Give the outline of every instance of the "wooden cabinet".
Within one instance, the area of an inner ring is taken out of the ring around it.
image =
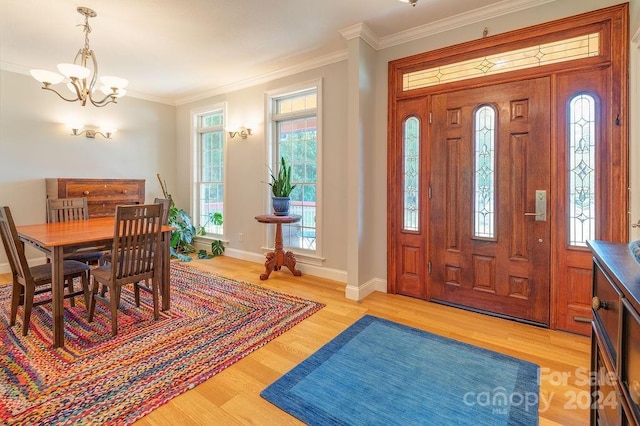
[[[97,179],[75,178],[46,178],[46,194],[47,198],[65,198],[86,197],[88,202],[89,214],[91,218],[96,217],[115,216],[116,205],[127,204],[144,204],[145,200],[145,180],[141,179]]]
[[[638,425],[640,420],[640,265],[632,256],[626,244],[598,241],[588,241],[593,254],[593,300],[591,383],[591,425]]]

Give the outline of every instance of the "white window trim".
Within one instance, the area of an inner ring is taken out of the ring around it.
[[[265,92],[265,132],[267,139],[265,155],[268,163],[273,171],[276,163],[274,144],[274,136],[276,132],[276,124],[273,120],[273,98],[303,92],[315,87],[317,92],[316,118],[317,122],[316,160],[317,164],[316,177],[316,205],[321,207],[316,209],[316,247],[315,251],[294,247],[286,247],[296,254],[296,260],[302,263],[308,263],[316,265],[323,264],[325,259],[322,255],[323,251],[323,204],[322,200],[323,188],[322,182],[323,160],[322,156],[323,124],[323,94],[322,79],[320,78]],[[265,247],[269,247],[273,244],[274,234],[273,227],[266,227],[265,242]],[[268,211],[271,211],[271,201],[270,192],[266,190],[265,201]],[[270,179],[269,170],[265,170],[265,183]],[[286,118],[286,114],[281,114],[279,118]]]
[[[223,110],[223,133],[224,137],[223,144],[223,153],[224,169],[223,176],[224,182],[223,186],[225,195],[227,192],[228,176],[228,142],[227,144],[228,134],[226,131],[227,113],[227,102],[222,102],[212,105],[190,110],[190,131],[191,135],[190,140],[190,179],[189,183],[190,189],[190,197],[189,202],[191,215],[194,226],[199,226],[199,219],[198,202],[199,198],[198,189],[194,183],[198,178],[200,164],[199,162],[198,141],[199,134],[203,131],[198,129],[198,116],[219,110]],[[224,239],[227,232],[227,227],[223,225],[223,235],[206,233],[203,237],[213,237],[216,239]],[[223,205],[223,220],[227,219],[227,203],[226,196]]]

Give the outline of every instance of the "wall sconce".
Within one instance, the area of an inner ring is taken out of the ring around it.
[[[93,129],[86,129],[81,131],[79,128],[83,126],[74,127],[71,128],[72,132],[72,135],[77,136],[83,135],[84,133],[85,137],[94,139],[98,135],[104,137],[102,138],[111,139],[113,134],[118,130],[115,129],[107,129],[109,130],[103,129],[102,131],[98,131]]]
[[[228,132],[231,139],[237,136],[238,136],[243,139],[245,139],[249,136],[253,134],[252,133],[250,128],[240,127],[238,130],[234,131],[230,131]]]

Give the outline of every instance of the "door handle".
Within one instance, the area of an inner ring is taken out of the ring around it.
[[[535,220],[540,221],[547,222],[547,190],[536,190],[535,199],[535,206],[536,212],[525,212],[524,215],[527,216],[535,216]]]

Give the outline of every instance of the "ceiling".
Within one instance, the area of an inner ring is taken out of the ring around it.
[[[175,105],[194,100],[276,75],[344,57],[347,41],[340,33],[361,23],[373,32],[373,37],[390,45],[409,39],[409,35],[476,22],[553,0],[419,0],[415,7],[397,0],[0,0],[0,65],[2,69],[27,74],[32,67],[55,71],[56,63],[71,62],[84,41],[80,25],[85,18],[75,11],[78,6],[91,7],[98,15],[89,21],[92,31],[89,37],[98,62],[100,75],[115,75],[129,80],[128,92],[134,96]]]

